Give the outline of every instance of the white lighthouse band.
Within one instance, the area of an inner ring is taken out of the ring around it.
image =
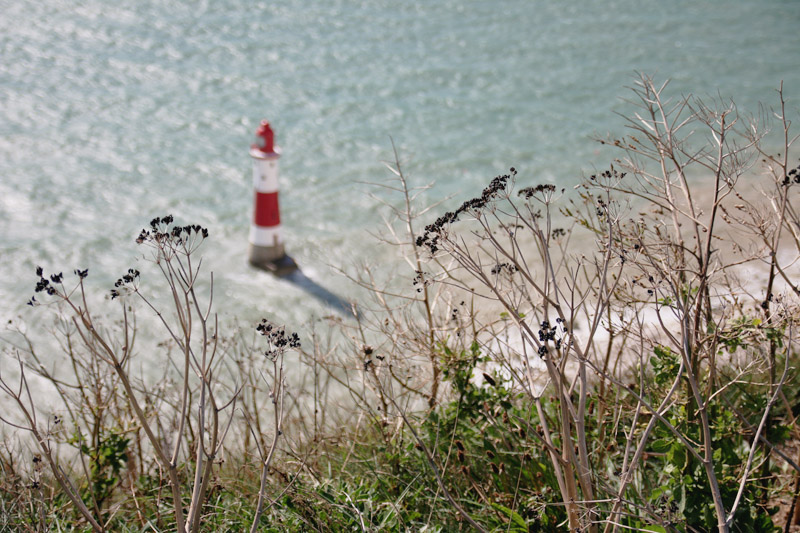
[[[278,191],[278,163],[281,153],[281,149],[275,146],[272,153],[266,153],[255,147],[250,148],[250,155],[254,159],[253,170],[253,180],[254,190],[261,192],[274,192]]]
[[[260,227],[253,224],[250,229],[249,238],[249,243],[254,246],[263,247],[278,247],[284,243],[280,226],[270,227]]]

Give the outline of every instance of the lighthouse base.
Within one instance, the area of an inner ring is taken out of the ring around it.
[[[272,273],[280,277],[288,275],[298,269],[298,267],[295,261],[284,252],[283,245],[267,247],[254,245],[250,244],[249,263],[255,267]]]

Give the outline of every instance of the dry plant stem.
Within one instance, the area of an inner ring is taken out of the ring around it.
[[[758,441],[781,458],[788,466],[794,470],[796,474],[800,474],[800,464],[791,459],[787,454],[780,449],[774,444],[767,440],[763,435],[758,435]],[[723,397],[726,404],[748,430],[755,432],[756,427],[752,425],[736,407],[730,403],[729,399]]]
[[[210,468],[204,467],[203,460],[206,424],[205,416],[208,386],[211,378],[210,369],[216,350],[216,334],[212,353],[208,356],[209,338],[207,324],[213,298],[213,275],[211,279],[211,294],[208,310],[204,314],[200,309],[194,285],[201,266],[192,267],[189,249],[183,248],[186,264],[180,258],[180,250],[170,249],[167,244],[160,243],[157,247],[157,263],[168,284],[174,303],[182,335],[180,339],[153,304],[136,289],[136,293],[156,314],[184,354],[182,393],[178,428],[173,437],[174,445],[171,457],[167,458],[159,440],[153,432],[132,388],[124,363],[130,351],[127,344],[125,353],[121,359],[92,325],[88,308],[83,309],[77,308],[65,293],[64,300],[82,320],[83,332],[74,317],[73,320],[85,344],[91,348],[90,338],[99,344],[105,353],[99,356],[113,367],[121,382],[136,416],[155,451],[157,458],[168,474],[173,494],[175,518],[179,531],[195,531],[199,526],[203,498],[210,476]],[[178,473],[177,459],[185,432],[189,404],[191,400],[189,376],[193,361],[201,382],[200,401],[198,408],[197,449],[193,490],[187,518],[184,516]],[[195,359],[191,348],[192,334],[193,304],[201,324],[203,339],[201,361]],[[212,453],[216,453],[218,433],[217,412],[214,416],[212,443]],[[126,338],[129,325],[123,303]]]
[[[158,263],[161,270],[169,285],[177,313],[182,340],[178,345],[183,347],[184,362],[182,392],[179,421],[179,425],[173,437],[174,443],[169,465],[171,469],[177,469],[177,461],[185,431],[190,400],[190,372],[193,354],[191,350],[193,322],[193,304],[201,325],[202,335],[202,344],[201,359],[196,371],[201,383],[197,417],[198,421],[196,439],[195,470],[192,494],[186,520],[189,531],[195,531],[199,526],[204,490],[210,476],[202,476],[204,469],[203,459],[206,424],[205,416],[208,382],[210,378],[207,358],[208,354],[209,339],[207,323],[213,296],[213,274],[211,280],[209,308],[205,315],[200,310],[197,295],[194,289],[194,285],[200,266],[192,268],[190,255],[186,253],[186,265],[181,260],[179,255],[170,256],[166,254],[164,261]],[[211,438],[216,440],[216,434]]]
[[[732,525],[734,515],[743,495],[754,458],[755,453],[758,448],[757,444],[761,435],[765,428],[772,406],[778,398],[780,392],[788,376],[789,364],[789,354],[787,349],[787,355],[782,376],[780,382],[774,385],[774,392],[765,407],[761,420],[750,445],[750,450],[740,482],[736,497],[732,505],[726,520],[726,526]],[[788,338],[787,346],[791,346],[792,335],[790,331]]]
[[[428,402],[431,409],[436,405],[440,381],[441,369],[434,350],[435,342],[435,325],[432,312],[431,299],[427,285],[422,283],[423,296],[422,301],[424,305],[427,323],[427,331],[429,355],[432,371],[432,377],[431,388]],[[417,272],[422,272],[423,267],[419,251],[415,243],[416,234],[413,225],[412,209],[408,185],[400,164],[400,160],[393,139],[392,144],[395,162],[395,168],[391,169],[400,180],[405,204],[405,218],[407,233],[413,253]]]
[[[539,418],[542,428],[542,435],[547,445],[547,449],[550,456],[561,494],[568,513],[570,528],[576,527],[579,522],[577,507],[574,499],[569,499],[570,493],[563,468],[564,464],[562,457],[557,453],[557,449],[553,443],[547,419],[539,398],[535,396],[534,400]]]
[[[689,324],[690,319],[688,310],[684,309],[680,301],[678,305],[682,315],[681,324],[682,355],[685,360],[686,371],[685,376],[694,399],[700,419],[700,427],[703,438],[703,456],[701,460],[709,483],[718,523],[718,528],[721,533],[729,531],[726,521],[726,513],[717,477],[714,468],[713,452],[714,452],[706,400],[703,398],[697,378],[697,374],[693,371],[692,364],[696,359],[692,357],[691,330]],[[676,296],[680,296],[679,292],[675,291]]]
[[[407,428],[411,431],[412,435],[417,443],[422,449],[428,463],[436,478],[437,484],[447,500],[460,515],[476,530],[485,533],[489,533],[483,527],[472,519],[469,515],[458,503],[453,497],[447,488],[431,453],[414,428],[413,424],[409,421],[404,410],[397,404],[392,396],[388,396],[395,408],[402,418]]]
[[[578,501],[577,488],[574,483],[573,464],[584,496],[583,502],[587,507],[587,514],[593,514],[594,491],[591,479],[585,428],[587,380],[584,352],[591,346],[608,298],[608,293],[613,292],[614,287],[606,288],[614,234],[611,230],[613,226],[608,223],[608,243],[603,260],[596,270],[600,285],[594,309],[591,314],[591,328],[583,350],[570,343],[568,350],[575,350],[579,364],[578,375],[581,384],[576,412],[569,395],[564,373],[564,365],[568,358],[569,351],[565,351],[559,367],[555,367],[548,356],[545,361],[552,381],[559,392],[561,420],[562,443],[572,442],[571,429],[575,428],[578,453],[576,458],[571,445],[563,445],[561,461],[565,469],[563,490],[565,503],[570,511],[575,510],[574,503]],[[544,299],[543,315],[547,317],[547,306],[552,303],[562,320],[566,319],[561,309],[558,285],[550,251],[550,218],[547,210],[547,233],[536,225],[535,219],[531,227],[537,240],[539,253],[545,266],[545,284],[541,287],[529,275],[524,260],[524,255],[509,252],[493,237],[488,224],[483,224],[487,238],[496,250],[513,262]],[[464,245],[459,249],[457,258],[472,274],[493,291],[495,296],[514,317],[520,315],[515,305],[505,299],[504,295],[486,277],[479,265],[473,261],[465,263],[461,261],[470,256]],[[575,310],[584,305],[585,295],[578,298],[580,303],[575,301],[576,279],[573,274],[571,284],[570,323],[574,323]],[[521,328],[528,332],[528,342],[536,340],[526,322],[518,320]],[[518,218],[525,219],[512,203]],[[589,529],[594,531],[597,526],[590,522]],[[570,512],[570,517],[577,521],[577,515]],[[519,243],[511,239],[515,250]],[[575,522],[570,527],[578,527]]]
[[[586,354],[592,345],[603,314],[618,281],[607,288],[608,271],[610,264],[612,247],[615,236],[612,223],[609,219],[607,226],[608,230],[606,251],[602,263],[597,270],[599,274],[600,287],[597,291],[597,300],[593,314],[593,321],[584,348],[577,355],[579,363],[579,374],[581,383],[578,412],[574,420],[579,448],[580,472],[581,487],[586,499],[591,501],[595,499],[591,478],[591,470],[589,464],[585,427],[586,413],[586,398],[588,385],[586,370]],[[573,278],[572,284],[573,296],[577,281]],[[622,264],[617,274],[616,279],[620,280]],[[577,306],[573,300],[570,307],[574,311]],[[596,527],[593,523],[590,529],[596,531]],[[556,287],[556,281],[554,277],[552,282]],[[548,264],[550,258],[548,246]],[[589,511],[591,512],[593,508],[590,504]],[[571,317],[571,324],[575,319]],[[610,203],[610,198],[606,201]]]
[[[251,533],[256,533],[258,530],[258,524],[264,511],[264,503],[266,495],[266,489],[267,477],[272,459],[277,448],[278,440],[282,432],[283,406],[283,399],[284,395],[283,386],[283,355],[280,355],[276,361],[273,361],[273,372],[274,380],[271,393],[273,408],[274,432],[273,438],[265,458],[260,446],[259,449],[263,461],[261,472],[260,483],[255,515],[250,530]]]
[[[572,440],[571,429],[573,420],[577,419],[577,414],[572,415],[573,407],[567,391],[566,381],[562,369],[555,366],[549,356],[544,359],[551,379],[558,392],[559,399],[558,403],[561,421],[560,425],[561,439],[563,444],[561,456],[553,464],[560,464],[563,471],[563,487],[560,483],[563,499],[567,509],[571,529],[576,529],[580,527],[577,504],[580,500],[575,479],[575,470],[578,470],[579,478],[590,486],[590,482],[581,474],[588,471],[588,465],[584,465],[576,458],[571,444]],[[524,331],[523,342],[534,344],[538,342],[528,323],[520,318],[519,310],[505,296],[486,276],[481,265],[470,255],[467,245],[455,244],[454,248],[448,250],[461,265],[493,292],[497,299],[515,319],[519,327]],[[533,282],[547,303],[551,302],[560,309],[559,305],[549,294],[547,287],[541,287]],[[503,253],[505,249],[496,241],[492,241]],[[516,259],[506,251],[503,255],[512,260]],[[543,239],[540,231],[539,236]]]
[[[372,363],[371,357],[363,353],[363,348],[360,349],[356,344],[353,350],[357,353],[361,352],[366,358],[363,368],[366,375],[362,382],[367,387],[377,396],[381,403],[382,411],[385,417],[388,410],[388,403],[386,399],[379,375],[376,369],[376,365]],[[357,328],[361,338],[361,346],[366,348],[367,344],[366,337],[361,316],[356,314]],[[369,374],[373,377],[375,382],[375,386],[370,385]],[[395,377],[393,372],[391,376]],[[376,419],[375,415],[371,415]]]
[[[104,532],[105,528],[96,520],[81,498],[65,473],[57,463],[47,438],[40,431],[36,418],[34,403],[25,374],[25,369],[19,354],[17,357],[20,374],[19,383],[16,390],[12,389],[6,381],[0,375],[0,390],[12,398],[27,421],[27,426],[22,426],[14,423],[0,416],[0,420],[12,427],[30,432],[34,437],[39,448],[47,461],[50,468],[60,487],[83,517],[91,526],[94,532]],[[27,402],[22,398],[27,397]]]
[[[195,466],[195,476],[191,501],[189,509],[188,518],[192,531],[196,531],[199,527],[202,508],[206,489],[209,483],[213,458],[216,455],[219,437],[218,414],[210,385],[212,380],[211,369],[217,346],[217,335],[213,334],[213,348],[210,355],[208,351],[211,341],[209,337],[208,322],[213,296],[213,276],[212,274],[208,309],[204,314],[199,307],[198,299],[194,289],[194,283],[191,279],[186,296],[194,303],[195,311],[201,323],[202,339],[202,348],[200,366],[197,372],[201,382],[200,399],[197,407],[198,413],[198,436],[196,442],[197,448]],[[210,453],[206,454],[204,447],[206,427],[205,418],[207,395],[211,403],[212,423]],[[188,347],[191,333],[189,329],[185,338]],[[204,455],[209,455],[208,464],[204,467]],[[191,316],[191,310],[187,301],[187,315]],[[189,275],[192,275],[191,262],[188,266]],[[183,387],[188,390],[188,378]],[[192,327],[190,322],[188,328]]]
[[[105,354],[96,353],[99,357],[110,364],[120,379],[130,404],[138,421],[145,433],[156,454],[157,459],[169,476],[174,505],[174,512],[178,531],[185,531],[186,525],[181,501],[180,484],[177,468],[165,454],[160,441],[153,431],[147,416],[138,401],[126,371],[116,353],[94,327],[88,318],[88,312],[84,313],[81,309],[76,307],[70,299],[64,299],[81,321],[82,330],[77,319],[73,316],[73,322],[86,345],[92,347],[91,339],[98,343]]]
[[[672,215],[674,256],[649,257],[653,266],[668,284],[681,329],[677,336],[663,323],[656,295],[656,313],[665,334],[680,348],[681,362],[679,373],[657,411],[650,408],[639,394],[638,410],[644,406],[653,414],[632,458],[625,450],[625,474],[610,518],[615,523],[621,512],[622,499],[648,443],[648,438],[658,420],[664,423],[704,467],[710,487],[720,531],[727,531],[726,514],[713,465],[713,451],[708,406],[716,391],[709,387],[705,398],[699,385],[701,351],[704,340],[700,338],[702,320],[711,321],[710,297],[708,293],[711,271],[712,240],[718,208],[723,198],[723,161],[732,154],[724,152],[725,136],[735,122],[728,123],[725,111],[713,122],[706,123],[715,133],[716,157],[709,156],[708,163],[684,152],[691,162],[698,162],[715,171],[715,194],[710,218],[707,225],[700,223],[681,158],[679,142],[672,135],[688,121],[677,124],[659,101],[659,90],[652,89],[656,96],[644,98],[651,113],[651,120],[642,122],[651,133],[658,151],[655,157],[662,167],[661,183]],[[477,219],[484,231],[478,236],[490,244],[495,254],[512,261],[531,288],[542,296],[542,315],[547,318],[549,305],[554,307],[560,318],[575,322],[576,312],[585,313],[591,327],[584,349],[571,342],[556,366],[549,356],[544,358],[550,379],[557,391],[562,447],[560,457],[552,459],[556,472],[563,467],[563,481],[557,476],[567,509],[578,500],[573,467],[584,494],[584,506],[595,499],[588,496],[592,490],[583,425],[586,416],[587,362],[586,352],[592,349],[594,336],[605,310],[603,306],[611,297],[623,271],[615,273],[613,286],[606,287],[610,254],[615,244],[611,222],[601,233],[608,233],[604,260],[596,265],[594,283],[587,277],[587,286],[600,284],[594,295],[595,303],[592,310],[585,304],[588,293],[576,297],[576,275],[568,276],[567,286],[573,297],[567,305],[562,303],[560,284],[555,275],[548,239],[533,219],[532,229],[545,270],[545,282],[540,284],[530,275],[522,252],[513,241],[509,251],[494,237],[489,226],[479,215]],[[516,320],[523,337],[523,343],[542,349],[527,321],[519,318],[518,304],[485,275],[482,260],[470,252],[470,246],[461,239],[444,235],[444,242],[436,242],[470,274],[475,277]],[[687,391],[695,406],[694,414],[701,429],[702,447],[690,442],[664,419],[681,379],[686,379]],[[691,271],[684,256],[688,251],[680,231],[679,213],[691,221],[697,245],[703,248],[695,254],[699,269]],[[564,373],[569,351],[574,351],[579,366],[573,385],[568,386]],[[695,298],[684,297],[683,291],[690,274],[700,283]],[[680,207],[674,194],[671,175],[675,175],[686,206]],[[577,458],[571,447],[573,429],[577,434]],[[570,395],[579,383],[577,405],[573,405]],[[602,370],[594,369],[601,376],[608,374],[608,364]],[[687,100],[677,105],[678,113],[686,107]],[[701,242],[701,229],[711,234]],[[570,518],[570,527],[577,526],[573,514]],[[725,184],[730,183],[731,174],[725,174]],[[563,304],[569,311],[568,316],[561,310]],[[674,257],[678,264],[669,262]]]
[[[783,532],[786,533],[790,533],[792,526],[797,524],[798,518],[798,500],[800,497],[800,476],[796,476],[795,481],[793,498],[788,512],[786,521]],[[800,462],[800,457],[797,458]]]
[[[544,360],[551,379],[558,392],[561,423],[562,454],[553,461],[554,465],[558,464],[563,470],[562,477],[563,485],[559,484],[562,492],[562,497],[567,509],[570,523],[570,528],[574,530],[580,527],[577,504],[580,500],[575,482],[575,475],[573,467],[576,463],[571,444],[572,439],[569,431],[570,425],[570,412],[571,400],[567,394],[564,375],[561,370],[554,365],[550,358],[546,356]],[[538,342],[528,323],[520,318],[520,312],[486,276],[481,265],[470,256],[466,245],[462,248],[456,244],[456,248],[447,251],[453,254],[456,260],[493,292],[497,299],[515,319],[523,334],[523,344],[534,344]],[[546,302],[552,301],[546,291],[541,288],[541,293]],[[553,439],[548,439],[551,447]],[[509,259],[511,255],[505,254]],[[543,425],[545,420],[542,416]]]
[[[593,370],[616,386],[625,391],[630,395],[646,409],[674,435],[685,447],[696,460],[702,464],[703,458],[696,448],[697,445],[693,443],[660,413],[653,405],[648,402],[639,394],[633,390],[629,389],[623,382],[611,375],[607,374],[603,374],[601,370],[588,360],[587,364],[593,368]]]
[[[723,112],[719,118],[719,131],[714,131],[712,125],[708,125],[712,131],[718,150],[714,167],[714,195],[709,220],[706,229],[706,239],[700,262],[700,271],[698,275],[700,283],[697,293],[697,298],[693,328],[693,335],[692,344],[696,346],[700,343],[701,320],[705,317],[709,323],[711,310],[708,296],[709,268],[711,262],[712,248],[711,250],[712,240],[715,236],[714,229],[721,200],[727,195],[720,196],[725,158],[724,150],[726,141],[726,133],[734,124],[726,125],[727,112]],[[710,379],[708,384],[709,390],[705,395],[710,396],[710,389],[714,387],[713,379]],[[700,244],[699,231],[697,234],[698,244]],[[693,226],[698,230],[698,223]]]
[[[703,440],[704,458],[702,462],[710,485],[713,500],[718,520],[718,527],[720,532],[728,532],[728,525],[726,519],[726,513],[718,480],[714,468],[712,439],[706,399],[702,395],[697,378],[699,372],[698,359],[694,354],[693,346],[697,346],[697,337],[699,327],[691,328],[689,324],[689,310],[682,307],[684,303],[679,301],[678,305],[682,314],[681,327],[681,333],[683,342],[682,353],[687,360],[686,377],[692,392],[700,417]],[[705,272],[701,278],[701,288],[705,288]],[[680,298],[680,291],[675,290],[675,296]],[[701,307],[698,303],[696,311],[699,315]],[[698,298],[702,298],[702,289],[698,294]],[[696,326],[699,321],[699,316],[695,322]]]
[[[656,261],[651,261],[669,285],[680,317],[681,332],[679,346],[686,365],[685,370],[687,396],[692,399],[688,413],[690,417],[698,417],[703,441],[703,464],[710,486],[720,531],[727,531],[726,514],[713,465],[713,452],[707,405],[714,392],[713,365],[705,399],[698,382],[702,344],[703,320],[712,323],[709,289],[711,271],[712,242],[718,210],[744,167],[739,158],[742,148],[734,147],[729,150],[727,135],[736,123],[736,117],[729,121],[727,116],[735,112],[732,105],[720,112],[711,111],[700,103],[700,112],[693,110],[691,115],[678,125],[680,117],[688,102],[685,98],[674,109],[666,110],[660,96],[661,89],[656,89],[651,80],[643,77],[640,83],[644,107],[649,110],[650,118],[633,124],[635,130],[649,137],[659,151],[652,156],[661,164],[663,189],[672,215],[672,231],[676,249],[675,253],[677,276],[671,275],[667,266],[656,266]],[[714,173],[714,194],[710,217],[706,225],[699,221],[685,169],[690,164],[696,164]],[[688,152],[675,134],[682,126],[694,121],[702,123],[712,135],[717,153],[703,151]],[[685,246],[680,228],[679,213],[690,221],[696,238],[698,271],[690,272],[684,255],[693,252]],[[683,194],[683,205],[679,206],[672,193],[670,177],[673,170],[678,177],[678,185]],[[689,273],[698,284],[692,298],[687,285]],[[700,231],[707,234],[701,247]],[[663,323],[664,333],[675,340]],[[710,364],[715,365],[712,352]],[[721,194],[727,186],[729,191]]]
[[[778,188],[780,192],[780,206],[777,211],[779,219],[770,244],[770,267],[765,297],[764,313],[767,324],[772,324],[772,319],[770,308],[770,302],[777,270],[781,268],[778,262],[778,253],[783,228],[784,229],[788,203],[788,188],[779,183]],[[785,113],[785,101],[781,84],[778,91],[780,102],[780,119],[782,123],[784,136],[784,149],[783,158],[779,167],[782,171],[783,177],[787,176],[788,168],[788,153],[790,145],[789,136],[789,126]],[[775,358],[777,347],[776,340],[770,339],[770,375],[771,383],[774,384],[775,378]]]
[[[648,443],[649,435],[655,427],[656,422],[661,419],[668,409],[673,396],[679,387],[684,368],[685,362],[682,358],[673,383],[649,422],[639,439],[639,443],[630,462],[630,467],[623,466],[621,482],[617,493],[617,497],[609,514],[608,522],[605,529],[605,533],[609,533],[609,528],[616,533],[618,525],[616,521],[619,517],[624,495],[629,484],[633,481],[635,472],[639,465]],[[627,464],[628,458],[628,447],[632,441],[632,437],[638,416],[632,422],[624,459]],[[643,404],[641,400],[641,392],[637,400],[636,414],[638,415]]]
[[[95,448],[98,440],[102,417],[103,404],[106,400],[100,398],[101,393],[97,384],[100,383],[99,373],[92,373],[86,385],[81,378],[84,374],[79,370],[77,358],[72,346],[72,340],[71,335],[67,329],[70,324],[62,322],[64,328],[66,340],[65,352],[69,355],[72,370],[75,377],[75,385],[70,385],[52,375],[46,368],[27,336],[23,335],[27,346],[27,352],[36,365],[26,364],[27,368],[49,381],[54,387],[69,415],[71,420],[78,420],[65,388],[77,389],[81,400],[77,405],[92,406],[89,410],[80,409],[81,415],[86,426],[92,429],[92,444]],[[90,479],[90,471],[83,454],[78,454],[81,468],[86,479]],[[101,516],[100,508],[93,492],[91,495],[95,516]],[[76,431],[79,446],[84,446],[84,436],[82,431]],[[95,388],[93,396],[95,401],[91,400],[87,389],[91,383]],[[90,420],[90,413],[95,419]],[[116,385],[110,384],[111,389]]]

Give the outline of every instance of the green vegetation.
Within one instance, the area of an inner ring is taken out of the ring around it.
[[[591,175],[573,192],[549,184],[531,185],[514,170],[495,178],[480,194],[422,228],[418,221],[430,218],[395,157],[387,202],[391,217],[386,242],[404,251],[403,265],[388,273],[362,269],[350,278],[367,291],[350,318],[310,322],[299,336],[265,320],[248,329],[220,325],[212,309],[213,276],[202,273],[199,248],[209,231],[159,216],[137,239],[154,260],[146,271],[129,270],[112,289],[90,285],[87,270],[75,270],[74,279],[37,270],[35,312],[54,315],[58,355],[19,327],[8,337],[0,369],[5,437],[0,453],[0,530],[19,531],[603,531],[789,531],[798,511],[797,416],[800,411],[797,328],[800,318],[797,258],[800,254],[800,168],[789,162],[793,139],[782,96],[769,124],[741,117],[732,102],[705,103],[694,97],[668,99],[666,88],[643,76],[633,87],[628,135],[598,141],[616,151],[608,170]],[[781,136],[783,148],[777,156],[763,148],[768,125]],[[159,344],[141,340],[139,317],[151,317]],[[165,360],[163,376],[141,371],[140,363]]]

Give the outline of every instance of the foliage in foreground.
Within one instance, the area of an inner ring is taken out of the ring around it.
[[[0,529],[98,531],[624,531],[772,531],[795,520],[799,467],[792,458],[799,401],[796,328],[800,317],[796,264],[800,245],[800,218],[795,210],[800,170],[788,162],[792,143],[782,95],[775,122],[785,148],[776,157],[763,150],[765,125],[745,121],[730,102],[708,105],[692,97],[671,101],[648,77],[639,79],[627,136],[602,141],[620,152],[607,170],[588,177],[573,196],[549,184],[516,188],[517,171],[495,178],[483,192],[419,231],[417,198],[395,156],[393,189],[401,202],[388,204],[396,219],[386,240],[402,249],[413,271],[404,287],[395,274],[383,285],[378,272],[363,268],[351,278],[368,291],[351,319],[309,324],[304,340],[265,320],[248,331],[221,326],[212,311],[213,276],[202,277],[197,248],[209,233],[204,227],[175,225],[171,217],[155,218],[136,242],[153,250],[151,271],[161,275],[162,286],[143,284],[147,274],[131,268],[99,304],[80,269],[71,280],[39,269],[33,306],[46,305],[58,318],[54,332],[67,365],[55,366],[21,330],[6,343],[0,386],[13,407],[1,413],[6,429],[17,430],[0,451]],[[167,340],[153,347],[137,340],[137,316],[150,316]],[[156,355],[170,364],[165,374],[143,372],[136,361]],[[58,406],[44,406],[45,387]]]

